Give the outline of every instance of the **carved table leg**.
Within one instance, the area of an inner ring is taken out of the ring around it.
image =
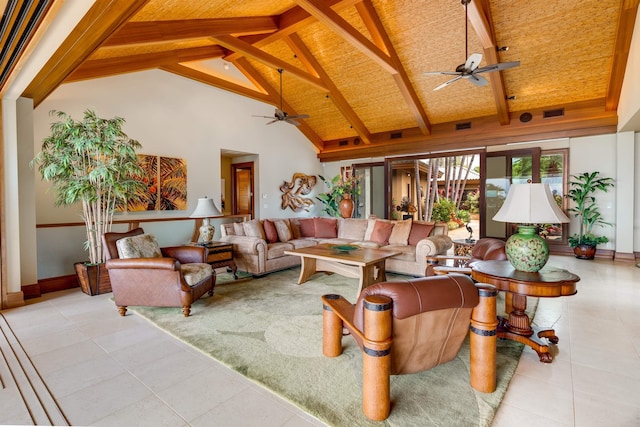
[[[531,338],[535,331],[531,328],[530,320],[526,312],[526,296],[517,294],[512,294],[512,299],[513,309],[509,314],[507,319],[499,318],[498,333],[498,338],[509,339],[522,343],[532,348],[538,355],[541,362],[546,363],[551,363],[553,358],[549,351],[548,345],[542,344]],[[553,330],[542,330],[537,335],[538,338],[547,338],[551,343],[556,344],[559,340]]]

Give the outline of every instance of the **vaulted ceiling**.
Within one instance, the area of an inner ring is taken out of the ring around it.
[[[618,102],[639,0],[583,0],[579,2],[556,0],[472,0],[468,6],[468,22],[462,0],[277,0],[243,0],[195,1],[173,0],[98,0],[25,91],[37,105],[60,84],[155,68],[274,105],[280,106],[279,69],[283,69],[283,108],[289,115],[308,114],[298,128],[314,146],[320,159],[329,160],[467,148],[539,139],[599,134],[616,131]],[[429,71],[452,71],[466,60],[467,53],[483,53],[481,66],[519,60],[521,66],[483,75],[490,83],[480,88],[464,78],[438,91],[432,90],[452,76],[424,75]],[[271,115],[272,107],[252,114]],[[263,120],[250,114],[239,120]],[[468,48],[465,43],[465,22],[468,26]],[[291,126],[282,121],[268,126]]]

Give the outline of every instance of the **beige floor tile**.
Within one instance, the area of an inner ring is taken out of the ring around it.
[[[144,427],[148,426],[161,427],[179,427],[186,426],[187,422],[161,400],[154,396],[149,396],[126,407],[116,411],[105,417],[92,423],[93,426],[100,427],[115,427],[119,426],[136,427]]]
[[[296,415],[276,401],[268,396],[253,389],[249,389],[239,395],[236,395],[200,417],[190,422],[190,425],[194,427],[207,427],[216,425],[225,426],[247,426],[276,427],[280,426],[293,419]]]
[[[71,424],[83,426],[91,425],[95,422],[152,395],[149,389],[130,374],[125,372],[119,375],[76,391],[58,400]],[[147,414],[139,413],[141,421]],[[145,424],[150,426],[154,424]]]
[[[619,374],[596,368],[574,364],[573,368],[574,386],[574,391],[595,396],[600,396],[604,399],[613,401],[621,404],[634,406],[640,408],[640,380],[632,378],[625,373]]]
[[[607,397],[602,395],[598,396],[577,391],[574,400],[576,422],[575,425],[581,427],[600,427],[605,426],[628,427],[635,427],[640,426],[640,407],[636,406],[626,405],[623,403],[607,399]]]
[[[561,423],[550,413],[543,416],[537,413],[530,412],[504,402],[500,406],[491,426],[494,427],[536,427],[540,426],[549,427],[573,427],[573,423]]]

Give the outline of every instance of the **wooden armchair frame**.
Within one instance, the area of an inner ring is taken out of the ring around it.
[[[363,351],[363,411],[366,417],[373,420],[385,420],[390,414],[390,380],[393,334],[392,298],[380,295],[368,295],[364,297],[364,332],[357,328],[353,321],[357,308],[340,295],[330,294],[322,297],[323,305],[323,354],[327,357],[338,357],[342,352],[342,344],[343,328],[347,328],[360,344]],[[496,313],[496,304],[497,288],[486,284],[475,284],[479,294],[479,303],[472,311],[470,322],[470,383],[473,388],[481,392],[490,393],[496,390],[496,334],[498,323]]]

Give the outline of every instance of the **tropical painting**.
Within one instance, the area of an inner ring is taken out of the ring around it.
[[[140,192],[135,199],[131,199],[126,207],[128,211],[173,210],[186,210],[187,206],[187,176],[186,163],[184,159],[147,155],[139,155],[140,164],[145,172],[145,174],[139,178],[145,185],[145,190]]]

